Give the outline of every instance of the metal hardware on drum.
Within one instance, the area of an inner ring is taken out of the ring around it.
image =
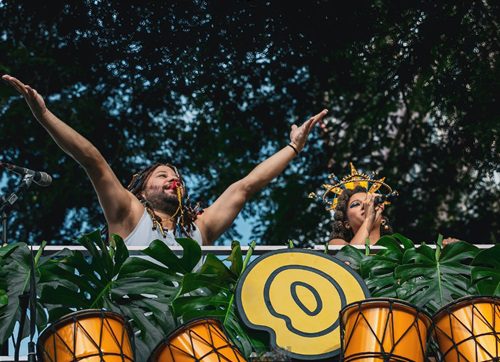
[[[100,310],[84,310],[66,315],[43,331],[38,340],[37,347],[37,355],[40,362],[66,362],[70,361],[93,362],[134,362],[133,334],[129,325],[122,315],[113,312]]]

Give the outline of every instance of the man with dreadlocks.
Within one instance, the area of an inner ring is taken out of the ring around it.
[[[311,129],[328,113],[326,109],[308,120],[299,127],[293,125],[290,134],[290,143],[272,156],[261,163],[245,177],[229,186],[215,202],[200,214],[196,207],[191,206],[183,179],[175,167],[169,164],[158,163],[136,174],[127,189],[122,185],[100,152],[86,139],[48,110],[43,99],[35,89],[8,75],[3,75],[3,79],[23,95],[33,114],[54,140],[65,152],[83,166],[93,185],[106,219],[109,233],[121,236],[128,245],[147,245],[155,239],[159,239],[170,245],[175,245],[175,237],[184,236],[190,237],[205,245],[213,243],[232,223],[250,196],[265,186],[282,172],[288,164],[303,148]]]

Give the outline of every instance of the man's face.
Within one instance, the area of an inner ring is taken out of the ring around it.
[[[142,194],[155,210],[163,211],[170,214],[176,211],[179,204],[176,185],[181,188],[182,195],[184,195],[184,189],[175,171],[171,168],[165,165],[160,165],[153,171],[146,181],[143,193]]]

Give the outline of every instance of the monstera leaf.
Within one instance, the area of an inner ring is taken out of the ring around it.
[[[117,312],[127,317],[136,333],[136,356],[138,361],[146,360],[152,350],[176,325],[170,309],[171,302],[178,292],[178,287],[184,273],[189,272],[199,262],[201,255],[201,247],[195,242],[188,239],[178,239],[179,244],[183,246],[184,252],[181,258],[177,257],[162,241],[153,241],[145,251],[143,256],[129,257],[128,251],[121,238],[114,235],[108,248],[97,231],[83,237],[78,241],[88,249],[88,257],[79,251],[69,252],[60,259],[53,259],[51,263],[44,268],[40,285],[42,289],[42,300],[47,308],[51,321],[55,321],[63,315],[75,310],[101,308]]]
[[[252,244],[244,261],[239,242],[233,242],[231,255],[225,261],[230,267],[214,255],[208,254],[199,271],[187,274],[183,277],[178,295],[172,303],[174,314],[180,325],[194,318],[208,317],[220,320],[232,341],[237,345],[244,355],[249,356],[252,351],[266,349],[267,342],[260,333],[254,333],[246,328],[235,311],[234,300],[234,293],[238,279],[248,262],[255,244]]]
[[[473,284],[479,295],[483,295],[500,296],[500,245],[495,245],[494,247],[480,251],[472,261],[472,271],[471,276]]]
[[[364,275],[362,274],[362,265],[366,262],[371,258],[369,255],[365,255],[363,251],[354,247],[350,245],[346,245],[339,251],[334,256],[344,262],[357,272],[363,279],[369,276],[368,274]],[[363,268],[364,272],[367,268]]]
[[[243,326],[234,310],[233,300],[235,287],[239,276],[245,265],[239,243],[235,243],[228,259],[229,267],[213,255],[208,254],[200,268],[201,247],[192,239],[176,239],[183,248],[182,256],[178,256],[160,240],[154,241],[137,256],[130,256],[121,238],[114,236],[110,248],[105,244],[97,231],[83,237],[78,241],[88,249],[88,257],[79,251],[66,252],[57,259],[53,258],[43,269],[40,285],[42,292],[42,299],[48,311],[51,321],[55,321],[63,315],[75,310],[94,308],[105,308],[119,313],[129,318],[132,326],[136,332],[136,357],[138,361],[145,361],[155,346],[176,328],[189,320],[200,317],[213,317],[222,321],[231,338],[245,354],[249,354],[258,345],[263,349],[263,344],[258,339],[253,340]]]
[[[32,253],[25,243],[14,243],[0,249],[0,261],[1,265],[0,280],[0,297],[3,301],[0,308],[0,344],[4,343],[13,333],[15,324],[21,319],[21,296],[27,303],[27,299],[30,286]],[[36,323],[40,330],[47,324],[46,316],[41,305],[37,303],[37,318]],[[37,269],[41,266],[40,256],[43,250],[44,243],[34,257],[35,278],[38,279]],[[29,318],[27,318],[24,330],[22,332],[21,339],[27,336],[29,322]],[[16,343],[20,343],[19,339]]]
[[[384,249],[376,251],[377,253],[367,255],[364,251],[349,245],[342,248],[335,256],[345,262],[359,274],[364,280],[370,292],[373,297],[392,297],[397,298],[399,283],[394,273],[395,268],[401,265],[403,261],[405,253],[414,249],[414,245],[412,241],[399,234],[394,234],[390,236],[383,236],[375,245],[384,247]]]
[[[8,256],[12,254],[17,248],[25,249],[27,244],[21,243],[16,243],[0,248],[0,294],[2,298],[2,303],[0,307],[0,344],[2,344],[11,336],[15,324],[18,319],[19,303],[19,296],[25,292],[26,286],[24,283],[13,283],[14,278],[10,278],[8,275],[14,271],[17,272],[21,271],[21,275],[26,275],[29,271],[29,264],[27,264],[27,270],[13,261]],[[18,260],[21,252],[16,254],[15,259]]]
[[[375,245],[384,247],[374,254],[366,255],[362,250],[349,246],[343,247],[336,257],[345,261],[361,275],[368,287],[373,297],[390,297],[402,299],[422,308],[432,314],[439,309],[454,300],[467,295],[500,295],[500,246],[495,246],[480,252],[478,248],[471,244],[464,242],[458,242],[442,247],[442,236],[439,236],[435,250],[424,243],[419,247],[415,247],[412,241],[399,234],[384,236]]]
[[[0,312],[3,306],[7,305],[9,299],[7,291],[8,285],[7,278],[8,274],[4,266],[6,263],[6,258],[13,250],[21,245],[23,245],[19,243],[14,244],[10,244],[2,247],[0,247]],[[0,346],[2,342],[0,338]]]
[[[394,272],[396,268],[402,264],[407,254],[412,252],[415,247],[412,241],[399,234],[394,234],[390,236],[383,236],[375,245],[385,247],[363,263],[361,267],[363,274],[367,274],[365,281],[373,297],[390,297],[399,298],[398,289],[400,286],[399,281]]]
[[[441,247],[442,236],[440,236],[435,250],[424,244],[417,248],[408,250],[403,257],[403,264],[395,268],[395,276],[399,281],[400,285],[397,291],[398,297],[426,310],[432,314],[442,307],[456,299],[469,294],[471,283],[470,275],[471,271],[470,262],[479,251],[476,247],[465,242],[458,242],[450,244],[443,249]]]

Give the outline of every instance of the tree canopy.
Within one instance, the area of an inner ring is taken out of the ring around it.
[[[106,1],[40,2],[4,0],[0,2],[0,71],[17,76],[38,90],[54,113],[90,140],[102,152],[121,181],[126,184],[133,172],[158,159],[176,164],[189,179],[191,198],[207,206],[230,184],[248,173],[256,164],[286,144],[291,123],[300,123],[323,108],[331,110],[326,132],[314,131],[306,148],[279,179],[254,198],[245,208],[242,215],[253,222],[253,234],[260,243],[277,244],[292,238],[302,244],[323,242],[328,237],[330,216],[321,205],[307,198],[309,192],[318,190],[330,172],[342,176],[348,173],[348,162],[353,162],[359,170],[379,172],[402,196],[388,211],[394,228],[418,241],[432,241],[439,232],[475,243],[496,242],[500,217],[499,118],[498,107],[500,34],[499,29],[499,4],[491,1],[363,1],[344,4],[323,0],[292,3],[279,1],[172,1],[134,2]],[[82,168],[62,152],[31,115],[22,98],[6,85],[0,87],[0,139],[3,147],[0,160],[51,172],[55,181],[50,189],[32,188],[9,216],[9,236],[17,241],[46,239],[56,244],[73,240],[82,232],[101,226],[104,222],[94,191]],[[11,190],[19,180],[10,176],[1,193]],[[220,241],[239,236],[232,229]]]

